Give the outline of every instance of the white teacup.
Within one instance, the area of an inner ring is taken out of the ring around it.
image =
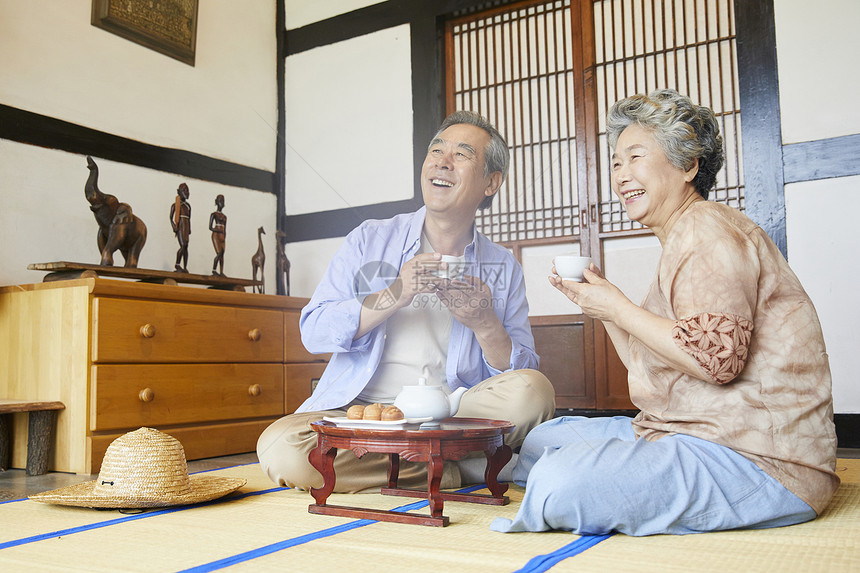
[[[565,280],[572,280],[580,282],[583,280],[583,271],[588,268],[592,260],[590,257],[574,255],[558,255],[553,260],[555,268],[559,276]]]
[[[431,274],[441,278],[445,278],[453,280],[462,278],[465,270],[465,257],[461,257],[448,255],[442,255],[440,262],[447,263],[447,269],[440,268],[436,270],[431,271]]]

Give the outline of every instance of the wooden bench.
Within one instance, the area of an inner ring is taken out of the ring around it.
[[[26,474],[32,476],[46,474],[48,462],[53,445],[56,423],[57,411],[65,408],[64,403],[57,401],[33,401],[0,399],[0,471],[4,471],[9,467],[12,447],[10,432],[12,413],[29,412],[28,441],[28,449],[26,469]]]

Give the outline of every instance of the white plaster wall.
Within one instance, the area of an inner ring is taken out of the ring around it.
[[[857,29],[860,24],[860,3],[856,0],[820,0],[812,4],[808,0],[777,0],[774,4],[783,142],[787,144],[860,133],[860,115],[857,111],[857,95],[860,91],[860,76],[857,72],[857,58],[860,53],[860,36]]]
[[[0,182],[3,198],[0,219],[0,285],[41,282],[45,272],[26,270],[29,263],[64,261],[98,264],[100,259],[96,241],[97,225],[84,196],[84,185],[89,174],[85,156],[0,139]],[[185,182],[189,187],[192,210],[188,270],[197,274],[210,274],[215,254],[208,225],[210,214],[216,209],[214,201],[218,193],[225,196],[224,213],[228,216],[224,271],[229,277],[252,278],[251,258],[257,251],[257,227],[265,227],[264,246],[267,257],[265,272],[266,292],[275,293],[275,252],[276,200],[273,194],[246,190],[110,161],[94,157],[100,171],[99,189],[131,205],[134,212],[147,226],[147,241],[140,256],[139,267],[160,270],[173,270],[178,244],[170,226],[169,215],[179,184]],[[121,254],[116,251],[114,264],[120,266],[125,263]]]
[[[857,223],[856,214],[860,208],[860,176],[855,176],[786,185],[786,214],[789,262],[816,307],[822,326],[829,356],[833,380],[834,408],[837,413],[860,412],[860,385],[856,382],[860,369],[860,335],[856,325],[860,317],[860,300],[857,296],[857,286],[860,282],[860,267],[856,250]]]
[[[298,268],[301,272],[291,273],[291,296],[311,297],[314,291],[320,282],[330,262],[337,250],[345,242],[343,237],[329,239],[291,243],[286,246],[286,253],[294,269]]]
[[[287,30],[296,28],[371,5],[380,3],[385,0],[284,0],[286,25]]]
[[[860,304],[853,292],[859,278],[856,254],[849,248],[856,240],[856,224],[853,216],[860,205],[858,176],[790,184],[785,187],[788,260],[817,307],[827,345],[833,379],[834,409],[840,413],[860,412],[860,390],[855,379],[860,366],[857,335],[854,326],[860,314]],[[854,0],[823,0],[812,7],[807,0],[781,0],[774,2],[783,144],[810,141],[860,133],[860,113],[856,104],[856,94],[860,92],[860,77],[854,70],[853,60],[860,52],[860,38],[856,30],[860,17],[860,4]]]
[[[297,54],[287,58],[285,71],[286,95],[286,211],[289,215],[345,208],[409,198],[414,194],[413,187],[411,69],[409,25],[403,25]]]
[[[92,0],[0,0],[0,103],[147,143],[185,150],[270,171],[275,170],[277,109],[275,2],[271,0],[236,2],[232,0],[202,0],[199,7],[195,67],[188,65],[90,25]]]
[[[567,244],[545,245],[522,248],[521,254],[527,297],[529,304],[529,316],[536,316],[575,314],[581,313],[581,309],[570,301],[549,283],[548,278],[552,270],[552,261],[555,256],[563,254],[580,255],[580,244]]]
[[[644,299],[651,285],[656,277],[655,273],[662,253],[662,248],[657,238],[653,236],[633,237],[605,240],[603,244],[604,254],[605,276],[614,284],[635,304],[640,304]]]

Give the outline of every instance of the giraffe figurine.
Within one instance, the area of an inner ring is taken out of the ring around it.
[[[288,296],[290,295],[290,270],[291,264],[285,253],[286,234],[280,230],[276,230],[276,237],[277,259],[277,289],[279,294],[282,293]]]
[[[256,285],[252,288],[252,292],[265,293],[265,281],[264,276],[265,254],[262,241],[262,234],[266,234],[262,226],[258,228],[258,249],[251,259],[252,265],[252,279],[256,281],[257,279],[257,272],[259,269],[261,275],[260,280],[262,284],[258,286]]]

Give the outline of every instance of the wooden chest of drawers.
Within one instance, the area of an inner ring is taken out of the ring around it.
[[[310,394],[313,379],[320,377],[328,357],[308,354],[301,345],[298,328],[299,312],[308,299],[175,286],[166,286],[105,279],[75,280],[0,288],[0,398],[60,400],[66,405],[57,421],[57,443],[49,470],[82,473],[97,473],[106,447],[119,435],[142,426],[154,427],[173,435],[183,444],[188,460],[253,451],[259,434],[272,421],[293,410]],[[14,439],[12,468],[26,465],[26,416],[19,417],[13,424]]]

